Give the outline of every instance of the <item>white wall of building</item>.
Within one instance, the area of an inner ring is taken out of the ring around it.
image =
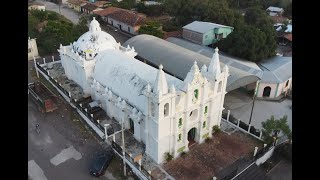
[[[36,39],[29,39],[28,42],[28,60],[33,60],[34,56],[35,58],[39,57],[38,49],[37,46]]]
[[[122,22],[121,22],[109,17],[107,20],[108,23],[117,28],[118,28],[119,30],[121,25],[121,30],[127,32],[131,34],[135,34],[134,35],[138,34],[137,29],[138,28],[135,28]]]
[[[258,97],[263,98],[263,92],[265,87],[271,87],[271,89],[270,96],[265,98],[276,98],[283,93],[284,93],[290,89],[292,81],[292,78],[291,78],[282,83],[259,83],[258,88],[257,98]],[[288,80],[289,80],[287,87],[286,84]]]
[[[154,83],[155,87],[151,88],[149,84],[145,87],[140,95],[145,98],[143,111],[141,112],[135,107],[124,100],[111,90],[103,86],[96,80],[92,77],[96,61],[95,59],[85,59],[74,52],[71,46],[60,46],[59,50],[61,59],[62,65],[68,78],[74,81],[83,88],[84,92],[90,94],[93,99],[99,101],[109,117],[114,117],[120,124],[123,120],[125,129],[130,129],[129,117],[134,122],[134,136],[138,141],[142,141],[146,146],[146,153],[150,155],[153,160],[158,163],[162,163],[165,159],[166,151],[175,157],[179,156],[181,152],[189,150],[188,132],[193,128],[197,129],[193,140],[201,144],[207,137],[212,137],[212,127],[216,125],[220,126],[221,117],[226,90],[227,78],[229,74],[227,66],[220,72],[219,56],[217,48],[210,65],[211,69],[204,67],[200,71],[196,62],[192,67],[186,78],[179,87],[170,86],[167,82],[161,65],[158,71],[157,77]],[[179,119],[182,118],[182,125],[179,127]],[[97,26],[95,21],[89,26]],[[134,61],[138,61],[129,56]],[[120,49],[114,49],[116,52]],[[204,112],[207,108],[207,113]],[[181,137],[179,141],[179,134]],[[126,53],[126,51],[121,52]]]

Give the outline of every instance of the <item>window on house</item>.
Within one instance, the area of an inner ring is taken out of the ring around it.
[[[194,90],[194,96],[197,100],[198,98],[198,89]]]
[[[169,115],[169,103],[166,103],[164,106],[164,115],[165,117]]]
[[[182,136],[181,132],[178,136],[178,141],[181,141],[182,137]]]
[[[128,32],[130,32],[130,27],[128,27]]]
[[[289,80],[287,80],[285,87],[287,87],[289,83]]]
[[[178,124],[179,129],[182,125],[182,118],[180,118]]]
[[[30,48],[28,48],[28,53],[31,53],[32,49]]]
[[[203,113],[207,114],[208,110],[208,106],[205,106],[205,112]]]
[[[204,121],[203,124],[203,128],[207,127],[206,126],[206,121]]]
[[[218,85],[218,92],[221,92],[222,86],[222,81],[220,81]]]
[[[205,35],[205,39],[209,38],[208,37],[208,35]]]

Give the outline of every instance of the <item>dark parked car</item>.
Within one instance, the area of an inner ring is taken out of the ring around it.
[[[106,169],[107,169],[110,164],[112,160],[114,155],[113,150],[111,150],[105,153],[100,153],[96,158],[90,168],[90,174],[94,176],[98,177],[104,174]]]

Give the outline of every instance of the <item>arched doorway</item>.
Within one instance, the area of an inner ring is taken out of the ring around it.
[[[129,131],[133,134],[134,134],[134,123],[132,119],[130,117],[129,119],[130,127]]]
[[[269,97],[270,96],[271,88],[272,87],[268,86],[264,88],[263,93],[263,97]]]
[[[189,147],[195,143],[196,129],[197,128],[193,128],[189,130],[188,135],[188,142],[189,140],[188,147]]]

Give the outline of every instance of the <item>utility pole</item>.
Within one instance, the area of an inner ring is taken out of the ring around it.
[[[249,121],[249,126],[251,123],[253,111],[254,106],[255,98],[256,95],[254,94],[253,98],[253,102],[250,116]]]

